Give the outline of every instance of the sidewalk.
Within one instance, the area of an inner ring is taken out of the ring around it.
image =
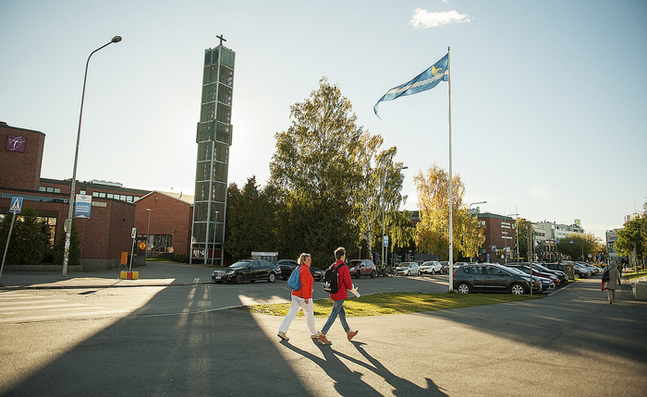
[[[0,289],[50,289],[95,288],[126,287],[186,285],[212,283],[211,273],[214,269],[201,265],[192,265],[177,263],[156,262],[150,261],[144,266],[131,269],[140,273],[138,280],[125,280],[119,278],[121,270],[113,269],[94,272],[68,272],[67,277],[63,278],[60,272],[3,272],[0,282],[3,286]]]

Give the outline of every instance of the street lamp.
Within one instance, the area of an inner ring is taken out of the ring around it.
[[[472,213],[471,211],[471,207],[474,205],[479,204],[483,204],[488,202],[486,201],[479,201],[481,202],[476,202],[469,204],[468,209],[469,212]]]
[[[65,222],[64,227],[66,234],[64,249],[64,253],[62,277],[67,277],[67,269],[69,257],[70,240],[71,236],[72,222],[74,212],[75,198],[75,187],[79,148],[82,116],[84,99],[88,68],[90,59],[93,54],[111,44],[120,42],[123,39],[119,36],[114,36],[111,41],[93,51],[89,56],[86,63],[80,110],[80,111],[75,154],[73,173],[71,183],[68,216]]]
[[[148,208],[146,209],[148,212],[148,225],[146,243],[145,254],[145,258],[147,258],[147,255],[149,243],[150,226],[151,214],[152,210]]]
[[[384,245],[385,239],[385,197],[384,199],[385,193],[385,187],[387,171],[385,167],[385,171],[383,179],[382,194],[382,203],[383,215],[383,219],[382,226],[383,224],[382,243],[382,249],[381,254],[382,252],[381,259],[383,268],[386,266],[385,259],[386,254],[385,249],[385,243]],[[404,169],[408,169],[408,166],[402,166],[404,167],[399,167],[398,172],[399,172]]]

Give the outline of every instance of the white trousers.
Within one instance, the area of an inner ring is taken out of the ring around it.
[[[317,331],[315,325],[315,319],[314,315],[313,302],[312,298],[309,299],[309,303],[306,304],[304,299],[295,295],[292,295],[291,304],[290,308],[286,316],[283,320],[279,327],[279,331],[286,333],[291,323],[297,315],[300,310],[303,309],[305,316],[307,326],[311,336],[317,335]]]

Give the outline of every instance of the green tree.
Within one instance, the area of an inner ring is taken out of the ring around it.
[[[449,174],[435,163],[428,169],[426,177],[421,171],[413,178],[417,188],[420,221],[417,225],[417,248],[419,252],[427,251],[431,253],[440,255],[442,259],[449,258]],[[468,257],[476,256],[485,239],[482,233],[477,217],[472,216],[463,202],[465,188],[458,175],[454,175],[452,192],[453,232],[453,244],[454,250],[453,257],[458,258],[458,254]]]
[[[81,253],[81,242],[79,236],[75,218],[73,218],[68,260],[68,266],[76,266],[80,265]],[[65,233],[61,233],[57,240],[53,250],[53,259],[55,264],[63,265],[64,257]]]
[[[310,252],[314,266],[324,266],[334,261],[333,252],[337,246],[343,246],[350,250],[358,245],[359,237],[359,222],[353,194],[360,187],[362,180],[361,160],[366,153],[364,144],[369,140],[368,133],[356,125],[356,119],[349,100],[342,96],[338,86],[329,84],[326,78],[321,78],[318,90],[312,92],[309,98],[291,106],[290,115],[293,123],[287,130],[276,134],[276,150],[270,164],[271,178],[270,183],[278,189],[283,206],[279,218],[279,250],[293,257],[302,252]]]
[[[560,239],[557,245],[557,251],[562,254],[569,257],[573,260],[582,260],[586,261],[589,255],[597,252],[601,244],[601,240],[591,233],[583,234],[575,233],[571,233]]]
[[[16,220],[12,232],[5,262],[18,265],[34,265],[40,263],[44,256],[44,249],[46,241],[46,236],[42,225],[37,219],[37,214],[35,210],[29,207],[25,207],[21,214],[16,216]],[[7,239],[13,216],[13,214],[9,214],[5,216],[0,225],[0,245],[3,255],[6,245]]]
[[[404,177],[401,171],[403,167],[402,163],[393,161],[397,151],[397,147],[392,147],[379,153],[367,143],[365,146],[368,152],[361,161],[363,178],[359,188],[355,192],[353,196],[356,207],[360,215],[360,231],[367,240],[367,246],[372,250],[381,250],[382,236],[383,229],[390,232],[387,221],[395,219],[398,215],[400,205],[405,198],[401,194]],[[372,140],[382,142],[382,138],[378,136]],[[387,225],[382,225],[384,220]]]
[[[528,227],[532,225],[531,222],[523,218],[517,218],[516,225],[516,230],[518,238],[518,242],[519,254],[520,258],[524,258],[527,262],[528,258]]]
[[[261,190],[254,177],[249,178],[241,191],[234,182],[228,186],[228,209],[227,214],[225,252],[234,260],[249,258],[252,251],[273,252],[276,248],[276,219],[278,207],[276,200],[276,193],[273,187],[267,186]]]
[[[645,257],[647,242],[647,217],[643,213],[643,216],[634,219],[624,224],[624,228],[617,232],[618,238],[613,247],[620,256],[627,256],[631,254],[635,251],[636,259],[643,260]]]

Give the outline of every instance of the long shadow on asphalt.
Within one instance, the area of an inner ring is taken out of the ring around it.
[[[635,301],[629,293],[619,291],[615,306],[607,301],[607,293],[600,290],[600,278],[583,279],[545,298],[534,300],[453,310],[433,311],[426,314],[462,324],[484,333],[494,335],[541,348],[594,358],[596,353],[633,360],[637,363],[647,364],[647,302]]]
[[[153,297],[145,306],[80,343],[50,362],[12,390],[6,395],[91,396],[203,396],[212,395],[235,396],[263,395],[270,396],[297,395],[302,396],[310,394],[253,319],[251,314],[240,311],[226,310],[194,314],[148,315],[149,310],[163,301],[168,288]]]
[[[358,342],[351,342],[357,350],[368,362],[362,361],[341,352],[334,350],[330,346],[318,345],[323,358],[309,352],[287,342],[283,341],[281,344],[296,353],[310,360],[322,369],[328,377],[334,381],[335,389],[340,396],[380,396],[384,395],[362,380],[365,374],[351,370],[340,358],[346,360],[364,368],[381,378],[393,388],[393,393],[397,396],[406,396],[419,395],[443,397],[447,395],[439,390],[432,380],[427,377],[427,388],[422,388],[408,380],[395,375],[390,371],[378,360],[370,356],[363,347],[364,343]]]

